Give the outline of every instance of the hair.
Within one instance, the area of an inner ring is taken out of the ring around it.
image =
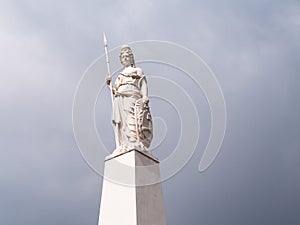
[[[121,48],[121,53],[120,51],[119,58],[121,62],[121,60],[122,54],[126,52],[127,53],[129,54],[129,58],[131,66],[134,67],[135,67],[134,56],[131,49],[128,45],[123,45]]]

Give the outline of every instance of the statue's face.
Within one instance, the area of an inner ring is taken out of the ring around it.
[[[126,51],[125,51],[121,53],[121,57],[120,58],[122,65],[124,65],[126,67],[130,66],[131,64],[130,56],[128,52]]]

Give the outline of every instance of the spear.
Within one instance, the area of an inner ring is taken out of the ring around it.
[[[108,52],[107,45],[107,41],[106,36],[104,31],[103,33],[104,41],[104,45],[106,60],[107,70],[108,74],[107,72],[107,79],[106,77],[107,81],[109,78],[111,81],[111,76],[109,62]],[[110,84],[108,86],[110,90],[111,95],[111,99],[113,103],[113,97],[112,86],[112,82],[110,82]]]

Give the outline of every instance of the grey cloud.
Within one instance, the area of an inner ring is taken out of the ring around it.
[[[168,224],[250,224],[264,225],[269,224],[299,224],[300,191],[299,94],[299,2],[295,1],[143,1],[99,1],[80,2],[66,1],[9,1],[2,3],[0,16],[1,32],[0,40],[1,78],[0,86],[1,112],[1,122],[0,223],[13,225],[24,224],[97,224],[102,181],[86,164],[76,146],[72,131],[71,117],[72,103],[77,84],[83,72],[94,59],[103,53],[101,32],[106,31],[109,41],[109,46],[113,47],[133,41],[147,39],[159,39],[176,42],[190,48],[204,59],[215,73],[224,93],[228,112],[228,123],[227,132],[221,152],[212,166],[205,173],[198,173],[197,167],[209,133],[209,112],[202,93],[178,71],[142,64],[143,69],[151,75],[163,75],[180,83],[189,90],[201,115],[202,135],[197,151],[187,166],[174,177],[163,184]],[[111,129],[109,122],[97,121],[107,147],[113,148],[112,130],[106,133],[102,129]],[[170,109],[166,105],[163,112],[159,111],[161,102],[152,101],[152,110],[163,115]],[[98,103],[96,111],[109,119],[110,109],[103,110]],[[164,147],[177,137],[175,132],[170,132]],[[162,157],[167,150],[159,149],[154,153]],[[100,101],[106,104],[105,93]]]

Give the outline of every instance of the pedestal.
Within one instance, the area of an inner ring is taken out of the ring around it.
[[[166,221],[160,176],[159,163],[157,159],[153,157],[150,152],[141,152],[136,150],[132,150],[123,154],[108,157],[105,162],[105,166],[102,193],[100,209],[99,221],[98,225],[166,225]]]

